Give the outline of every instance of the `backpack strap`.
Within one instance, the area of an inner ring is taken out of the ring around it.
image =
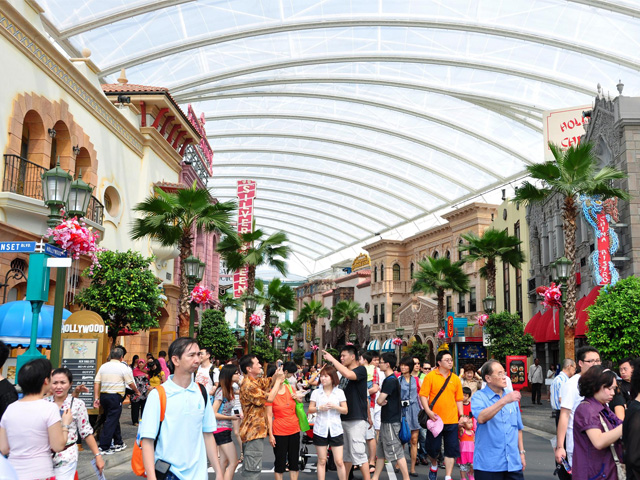
[[[166,404],[167,400],[166,393],[165,389],[161,385],[155,388],[158,391],[160,403],[160,422],[157,435],[154,441],[154,450],[155,450],[160,435],[162,424],[164,420],[166,411]]]
[[[206,409],[207,404],[208,394],[206,389],[205,386],[199,383],[196,384],[199,386],[204,401],[205,407]]]

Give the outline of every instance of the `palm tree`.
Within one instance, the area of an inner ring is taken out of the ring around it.
[[[527,181],[517,190],[512,201],[526,204],[543,202],[555,194],[562,196],[562,206],[565,255],[570,262],[565,309],[565,358],[574,358],[575,348],[574,342],[576,319],[576,289],[575,266],[576,238],[576,222],[578,211],[576,200],[579,195],[599,195],[604,199],[610,198],[629,199],[630,195],[625,191],[612,185],[612,181],[627,177],[624,172],[608,166],[598,169],[599,160],[594,153],[592,143],[584,143],[570,147],[564,151],[558,146],[548,143],[555,160],[528,166],[527,170],[532,179],[542,182],[539,187]]]
[[[305,302],[299,314],[298,319],[304,322],[309,322],[311,331],[313,332],[312,334],[315,338],[317,321],[320,318],[325,318],[329,317],[330,313],[329,309],[323,306],[323,302],[316,300],[312,300],[309,302]]]
[[[290,247],[284,244],[288,239],[286,234],[280,231],[268,236],[261,229],[257,229],[253,232],[227,236],[218,243],[217,249],[225,262],[228,271],[236,271],[247,266],[247,292],[253,293],[255,289],[255,274],[257,266],[266,265],[273,267],[283,276],[287,275],[286,259],[290,252]],[[247,311],[245,318],[246,337],[250,344],[252,328],[249,321],[252,312]]]
[[[272,312],[284,312],[288,310],[292,310],[296,308],[295,294],[289,285],[285,284],[278,278],[273,278],[266,286],[262,279],[256,279],[255,283],[256,297],[257,303],[263,305],[263,309],[265,318],[265,325],[264,330],[267,335],[271,328],[270,321],[270,316]]]
[[[233,238],[236,234],[231,224],[231,215],[237,207],[235,201],[223,202],[217,202],[207,189],[198,188],[195,181],[191,187],[180,189],[175,192],[166,192],[159,188],[155,188],[155,193],[133,207],[133,210],[140,213],[142,217],[134,219],[129,236],[134,240],[148,237],[159,242],[162,246],[173,247],[178,246],[180,251],[179,255],[181,268],[180,275],[180,314],[186,314],[189,306],[189,294],[184,262],[193,252],[193,236],[196,229],[208,232],[218,232]]]
[[[444,299],[445,291],[450,290],[460,293],[465,293],[469,291],[469,278],[462,268],[463,261],[453,262],[447,257],[440,257],[436,258],[428,257],[424,260],[418,262],[419,269],[414,273],[413,278],[416,279],[412,287],[412,293],[417,293],[422,292],[426,294],[434,293],[437,295],[438,321],[438,330],[442,329],[444,325],[445,309]]]
[[[293,322],[289,321],[290,320],[286,320],[280,324],[280,328],[284,332],[282,333],[287,335],[287,338],[285,342],[285,351],[289,344],[289,343],[294,335],[302,332],[303,328],[303,324],[301,321],[297,320]]]
[[[242,311],[243,309],[242,301],[238,298],[234,297],[231,291],[227,290],[223,296],[219,297],[218,302],[219,300],[222,311],[226,311],[227,307],[237,311]]]
[[[496,260],[499,259],[504,263],[508,263],[516,269],[519,269],[525,260],[525,255],[520,248],[521,240],[514,236],[509,235],[507,231],[490,228],[480,237],[474,233],[464,234],[460,236],[468,243],[459,245],[460,252],[469,252],[464,258],[464,262],[469,263],[481,259],[485,259],[485,265],[479,269],[481,277],[487,279],[488,295],[495,297],[496,293]]]
[[[351,300],[343,300],[338,302],[337,302],[333,309],[332,319],[330,323],[330,328],[335,328],[339,326],[344,326],[345,336],[345,342],[349,340],[349,336],[353,322],[358,319],[358,315],[365,312],[358,302]]]

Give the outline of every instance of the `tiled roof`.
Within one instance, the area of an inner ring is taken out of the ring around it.
[[[168,88],[164,87],[160,87],[139,85],[126,83],[127,84],[118,83],[114,84],[101,84],[102,90],[106,93],[126,93],[130,92],[147,93],[160,93],[169,92]]]
[[[159,188],[168,193],[177,191],[178,190],[186,189],[188,187],[187,186],[181,183],[163,182],[156,182],[155,181],[154,186]]]

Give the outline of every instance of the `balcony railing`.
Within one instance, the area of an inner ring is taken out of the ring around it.
[[[40,200],[44,200],[41,175],[48,170],[47,169],[16,155],[10,154],[4,154],[5,164],[4,176],[2,186],[2,191],[14,193],[36,199]],[[85,218],[97,224],[102,225],[103,221],[104,206],[100,203],[96,197],[92,196],[88,206],[87,213]]]
[[[104,210],[104,206],[99,201],[96,197],[92,196],[89,202],[85,218],[97,224],[102,225],[103,223]]]
[[[3,184],[3,191],[22,195],[41,200],[43,200],[42,181],[41,176],[47,169],[16,155],[8,154],[4,154],[5,166]]]

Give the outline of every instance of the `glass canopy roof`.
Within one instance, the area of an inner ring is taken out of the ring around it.
[[[543,161],[542,111],[592,103],[598,82],[611,91],[621,78],[627,95],[640,93],[640,6],[631,0],[212,0],[98,0],[39,0],[46,12],[45,24],[55,41],[71,55],[88,47],[105,83],[113,83],[123,67],[131,83],[168,87],[177,101],[205,113],[207,134],[216,156],[210,186],[218,199],[234,198],[236,180],[248,178],[258,181],[257,225],[268,231],[286,230],[297,257],[316,262],[384,235],[407,236],[416,232],[425,217],[521,178],[527,164]]]

